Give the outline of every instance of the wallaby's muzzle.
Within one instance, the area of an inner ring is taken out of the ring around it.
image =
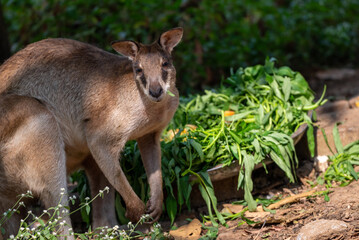
[[[154,100],[158,102],[159,101],[162,99],[163,91],[163,89],[160,84],[152,86],[150,84],[149,88],[149,92],[150,96],[154,98]]]

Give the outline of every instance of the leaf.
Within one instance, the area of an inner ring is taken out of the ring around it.
[[[202,161],[204,158],[203,150],[202,149],[202,145],[193,139],[189,139],[189,141],[192,147],[195,149],[199,156]]]
[[[119,194],[117,193],[116,192],[115,203],[115,207],[118,219],[121,224],[126,224],[128,223],[128,219],[125,217],[126,211],[125,207],[123,206],[121,202],[121,198]]]
[[[315,155],[315,144],[314,129],[312,125],[313,124],[307,123],[308,128],[307,131],[307,138],[309,150],[311,154],[311,157],[314,157]]]
[[[286,66],[283,66],[279,68],[276,74],[277,74],[283,77],[286,76],[287,76],[291,78],[293,77],[293,72],[290,68]]]
[[[270,154],[271,159],[285,172],[287,176],[290,180],[290,182],[295,182],[294,177],[291,171],[291,170],[284,162],[275,152],[276,151],[271,151]]]
[[[244,151],[242,152],[243,156],[244,170],[245,171],[244,178],[244,198],[248,204],[248,209],[251,211],[255,211],[257,206],[257,205],[251,193],[253,189],[252,172],[254,168],[254,161],[253,156],[247,154],[246,151]]]
[[[327,203],[328,201],[329,203],[330,199],[327,193],[325,193],[324,195],[324,199]]]
[[[242,142],[240,138],[237,134],[230,130],[228,130],[233,139],[239,144],[241,144],[241,142]]]
[[[217,227],[218,225],[218,224],[213,215],[212,211],[211,200],[209,196],[209,194],[206,190],[204,185],[203,187],[203,184],[199,184],[199,190],[201,194],[201,195],[205,202],[207,206],[209,216],[213,226]]]
[[[282,90],[284,94],[284,100],[286,103],[289,99],[291,91],[291,85],[290,78],[286,77],[284,77],[283,80],[283,85]]]
[[[344,151],[344,149],[342,143],[340,139],[340,137],[338,129],[338,125],[337,122],[334,126],[333,131],[333,136],[335,145],[338,153],[343,153]]]
[[[181,208],[184,202],[183,198],[182,185],[181,187],[180,176],[181,168],[178,166],[176,166],[175,169],[176,178],[177,188],[178,192],[177,190],[177,200],[180,208],[179,209],[179,213],[181,210]]]
[[[358,180],[358,176],[354,169],[352,165],[349,161],[345,162],[347,163],[347,168],[350,173],[355,179],[356,180]]]
[[[254,111],[245,111],[247,112],[242,112],[237,114],[233,114],[235,115],[225,117],[226,121],[236,121],[244,118],[250,114],[254,113],[252,112]]]
[[[85,209],[86,212],[89,216],[91,208],[89,204],[86,204]]]
[[[331,153],[334,155],[334,153],[329,144],[327,136],[324,129],[322,128],[320,128],[325,142]]]
[[[169,195],[166,199],[166,207],[167,213],[170,219],[171,223],[171,226],[174,223],[175,217],[177,213],[177,203],[175,198],[171,195]]]
[[[202,184],[210,200],[210,202],[212,205],[213,210],[214,210],[216,215],[218,219],[222,225],[226,225],[226,223],[221,213],[218,211],[217,206],[217,199],[215,196],[214,189],[208,174],[208,172],[200,172],[197,174],[201,176],[203,180]]]
[[[187,175],[180,178],[180,190],[185,201],[186,205],[189,210],[191,210],[190,203],[190,195],[192,190],[192,186],[189,182],[189,175]]]

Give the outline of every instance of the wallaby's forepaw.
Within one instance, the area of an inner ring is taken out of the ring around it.
[[[158,221],[162,213],[162,201],[155,200],[152,198],[151,197],[147,203],[146,208],[146,214],[149,214],[152,219],[151,223]]]
[[[141,202],[135,205],[132,206],[134,207],[126,206],[126,215],[125,213],[126,218],[127,218],[134,223],[138,222],[140,220],[141,216],[145,214],[145,209],[146,209],[145,205],[141,200]]]

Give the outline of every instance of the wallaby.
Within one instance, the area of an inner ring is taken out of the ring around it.
[[[5,132],[0,134],[0,201],[13,201],[20,190],[29,189],[43,201],[46,207],[54,204],[50,199],[60,199],[60,188],[65,188],[66,175],[79,168],[84,168],[90,184],[90,189],[93,196],[106,186],[110,186],[110,193],[103,199],[93,201],[92,216],[93,229],[100,226],[113,226],[117,224],[114,206],[114,189],[120,193],[126,205],[126,216],[132,221],[136,221],[146,212],[156,221],[161,216],[163,199],[161,165],[160,135],[173,116],[179,104],[178,93],[175,85],[176,79],[176,71],[172,61],[171,52],[180,41],[183,34],[182,28],[175,28],[161,34],[159,40],[147,46],[133,41],[119,41],[112,43],[113,49],[126,57],[109,53],[91,45],[68,39],[47,39],[29,45],[7,60],[0,68],[0,86],[1,102],[0,123],[10,121],[0,130]],[[137,140],[150,187],[150,198],[146,206],[134,192],[121,169],[119,160],[121,151],[128,140]],[[8,173],[20,170],[24,174],[15,176]],[[16,187],[19,180],[24,187],[20,189]],[[0,212],[6,210],[0,203]],[[11,107],[15,102],[17,107]],[[168,92],[175,94],[170,96]]]

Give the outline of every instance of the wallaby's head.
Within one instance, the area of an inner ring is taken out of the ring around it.
[[[150,45],[145,45],[132,41],[121,41],[113,42],[112,45],[113,49],[119,53],[129,58],[132,62],[134,77],[143,91],[149,98],[151,100],[155,102],[160,102],[167,93],[167,91],[173,81],[175,81],[176,75],[176,71],[173,65],[171,55],[172,50],[181,40],[183,33],[183,28],[175,28],[161,34],[159,40]]]

